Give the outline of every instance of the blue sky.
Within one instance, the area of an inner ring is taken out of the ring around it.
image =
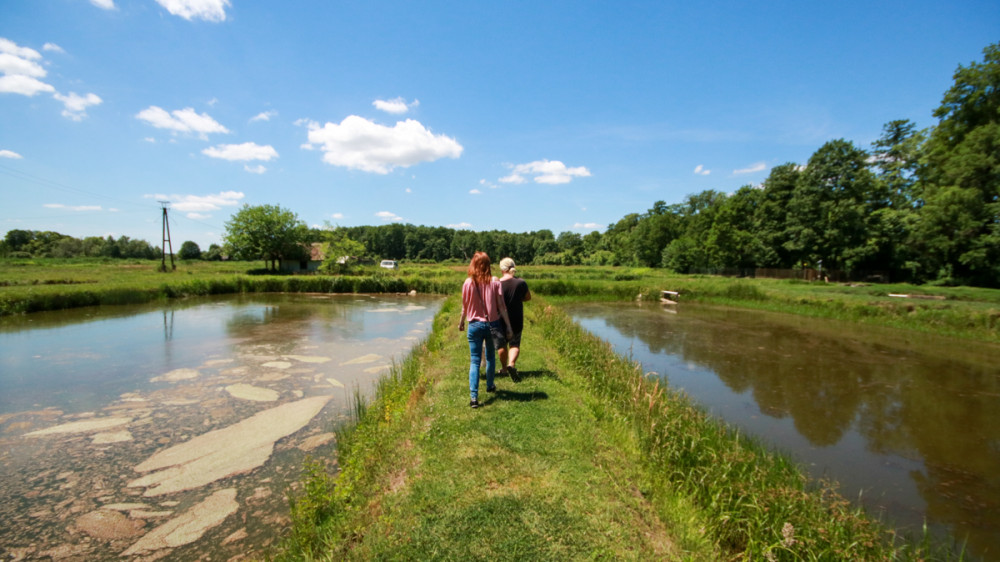
[[[311,225],[413,224],[482,230],[600,232],[628,213],[646,211],[657,199],[671,204],[707,189],[729,192],[762,181],[774,165],[803,162],[826,141],[843,137],[866,149],[889,120],[906,118],[926,128],[958,65],[982,60],[982,48],[1000,39],[1000,4],[995,1],[781,2],[384,2],[205,0],[0,0],[0,229],[52,230],[78,237],[124,235],[161,244],[161,200],[169,200],[173,246],[192,239],[202,247],[221,242],[225,223],[241,205],[279,204]]]

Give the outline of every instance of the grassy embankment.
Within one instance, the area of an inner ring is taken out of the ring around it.
[[[180,262],[176,271],[165,273],[158,272],[159,261],[85,260],[0,260],[0,316],[88,306],[134,304],[166,299],[223,294],[279,292],[296,293],[402,293],[416,290],[421,293],[444,293],[453,290],[455,273],[446,269],[430,270],[421,275],[414,271],[403,274],[372,267],[358,268],[350,275],[280,275],[260,274],[255,269],[260,263],[236,262]]]
[[[706,416],[683,397],[643,376],[641,367],[615,354],[610,346],[579,328],[568,316],[538,298],[528,306],[520,384],[499,378],[497,394],[480,393],[482,408],[468,408],[468,346],[456,327],[458,300],[452,296],[445,304],[426,343],[381,381],[375,397],[368,405],[358,400],[359,423],[339,433],[339,472],[333,477],[313,462],[292,504],[293,525],[280,551],[271,554],[279,560],[456,559],[524,560],[577,559],[917,560],[959,558],[924,542],[908,542],[853,508],[827,484],[809,482],[787,461]]]
[[[965,287],[935,287],[904,285],[849,285],[763,279],[738,279],[709,276],[686,276],[646,268],[527,266],[523,273],[534,293],[551,296],[553,302],[570,299],[658,299],[663,288],[681,292],[680,301],[709,303],[884,325],[984,341],[1000,342],[1000,291]],[[0,316],[83,306],[139,303],[179,297],[235,293],[272,292],[387,292],[454,293],[464,278],[465,264],[439,265],[404,264],[399,272],[388,272],[375,267],[359,268],[350,275],[250,275],[260,262],[181,262],[173,273],[157,273],[158,261],[84,260],[0,260]],[[941,300],[888,297],[889,293],[930,296]]]

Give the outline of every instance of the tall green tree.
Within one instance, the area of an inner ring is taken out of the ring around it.
[[[798,264],[816,268],[820,263],[824,268],[854,270],[867,267],[872,256],[864,250],[866,214],[875,211],[881,203],[873,203],[871,195],[876,186],[874,175],[869,168],[867,152],[840,138],[826,143],[811,156],[795,187],[789,205],[784,244]]]
[[[661,264],[680,273],[688,273],[713,269],[706,245],[716,214],[727,197],[724,193],[713,190],[707,190],[697,194],[688,195],[683,203],[670,208],[680,219],[679,235],[671,240],[661,252]]]
[[[940,120],[927,139],[925,157],[920,170],[922,191],[925,203],[922,209],[917,236],[933,276],[944,282],[959,282],[993,286],[1000,285],[1000,43],[985,47],[983,62],[958,67],[954,75],[954,84],[945,94],[941,104],[933,114]]]
[[[752,186],[743,186],[734,193],[719,202],[718,209],[714,214],[711,227],[706,234],[705,243],[708,265],[711,269],[720,270],[734,268],[743,270],[755,268],[760,244],[755,234],[755,218],[764,194],[763,190]]]
[[[192,241],[184,241],[182,244],[178,253],[178,257],[183,260],[196,260],[201,259],[202,253],[198,244]]]
[[[305,245],[308,241],[308,227],[295,213],[276,205],[266,205],[251,206],[245,204],[225,225],[226,232],[224,239],[228,254],[236,259],[249,260],[262,259],[273,270],[277,269],[277,261],[283,259],[302,259],[307,253]]]
[[[786,243],[786,235],[788,208],[801,174],[800,167],[792,162],[772,168],[767,179],[763,182],[763,193],[756,209],[754,223],[755,237],[759,244],[756,262],[757,267],[776,268],[788,268],[794,265],[796,257],[792,255],[792,249]]]
[[[609,226],[604,236],[605,247],[613,254],[613,265],[621,265],[630,266],[635,265],[635,244],[633,232],[640,220],[640,215],[636,213],[631,213],[626,215],[614,224]]]
[[[328,223],[322,233],[322,252],[325,257],[320,269],[327,272],[339,272],[350,268],[354,259],[363,257],[365,253],[365,248],[363,244],[350,238],[346,229],[334,227]]]
[[[682,229],[681,219],[677,208],[668,206],[663,200],[654,202],[651,208],[641,215],[631,234],[634,254],[633,259],[634,264],[650,267],[655,267],[661,264],[663,250],[671,241],[681,235]]]
[[[872,143],[872,155],[878,178],[885,186],[885,194],[891,206],[898,208],[921,206],[920,196],[916,189],[917,185],[917,172],[925,138],[924,132],[916,130],[916,125],[908,119],[890,121],[884,125],[882,136]]]
[[[919,211],[923,204],[917,174],[926,136],[924,132],[916,130],[915,124],[908,120],[893,120],[883,126],[883,135],[872,144],[872,158],[879,187],[874,197],[885,197],[887,204],[873,211],[867,218],[867,233],[865,245],[874,262],[894,280],[916,281],[920,279],[920,254],[916,251],[915,234]]]

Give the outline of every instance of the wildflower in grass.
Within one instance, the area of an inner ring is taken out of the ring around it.
[[[789,521],[783,524],[782,533],[783,538],[782,545],[786,548],[790,548],[798,542],[794,537],[794,527]]]

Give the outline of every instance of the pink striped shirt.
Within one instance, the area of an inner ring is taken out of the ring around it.
[[[505,308],[501,285],[496,277],[493,277],[488,285],[475,284],[470,277],[466,279],[462,288],[462,303],[467,321],[483,321],[492,322],[500,319],[500,311]]]

